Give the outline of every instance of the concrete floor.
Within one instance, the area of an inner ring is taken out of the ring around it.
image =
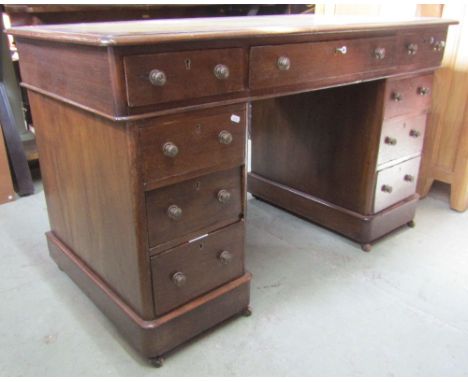
[[[352,242],[257,200],[249,200],[247,226],[247,268],[254,273],[252,288],[252,306],[255,313],[249,318],[237,318],[206,334],[170,355],[162,369],[151,368],[124,342],[102,314],[49,258],[43,233],[49,228],[43,192],[0,206],[0,376],[468,376],[468,213],[462,214],[450,211],[447,201],[447,188],[439,185],[419,206],[415,229],[403,229],[378,243],[370,253],[364,253]]]

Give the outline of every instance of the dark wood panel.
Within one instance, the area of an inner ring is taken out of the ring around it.
[[[29,96],[36,130],[41,168],[50,222],[52,231],[87,264],[98,274],[131,306],[144,318],[151,318],[153,313],[149,264],[145,251],[141,250],[137,199],[142,191],[138,191],[129,174],[135,173],[132,145],[132,132],[123,124],[115,124],[75,108],[70,107],[51,99],[30,92]]]
[[[246,129],[247,120],[246,105],[234,105],[226,108],[216,108],[211,110],[173,115],[163,118],[149,120],[138,123],[139,131],[139,140],[144,180],[147,184],[145,188],[152,188],[159,182],[163,180],[170,182],[170,178],[176,178],[181,175],[192,173],[203,170],[213,170],[220,167],[230,167],[243,164],[245,159]],[[164,154],[164,145],[170,143],[177,147],[177,154],[172,157]],[[228,132],[232,138],[230,144],[222,144],[219,134],[224,131]]]
[[[252,105],[252,172],[274,181],[354,211],[365,214],[371,212],[373,188],[381,121],[384,80],[362,84],[255,102]]]
[[[194,232],[198,232],[213,225],[223,222],[231,222],[236,221],[243,216],[243,201],[244,195],[243,172],[243,167],[236,167],[231,169],[195,178],[176,184],[151,191],[146,194],[146,199],[148,222],[148,239],[150,248],[171,240]],[[176,218],[168,213],[171,207],[180,209],[180,217]],[[220,193],[229,194],[229,200],[220,202]]]
[[[15,200],[14,199],[14,192],[12,179],[8,162],[8,158],[6,153],[6,149],[3,136],[2,128],[0,124],[0,204]]]
[[[56,44],[45,42],[32,42],[19,39],[17,43],[21,58],[20,66],[22,81],[27,84],[105,113],[112,115],[117,114],[114,105],[113,82],[106,49],[71,45]]]
[[[218,49],[175,52],[147,55],[129,56],[124,58],[125,73],[127,88],[127,99],[129,106],[139,106],[186,99],[192,99],[201,97],[242,91],[245,87],[247,71],[247,60],[243,49],[236,48],[234,49]],[[164,81],[159,85],[153,85],[150,81],[150,72],[156,70],[164,77]],[[223,65],[228,70],[226,78],[218,78],[215,74],[215,68],[219,65]]]
[[[250,75],[249,82],[252,89],[277,87],[295,84],[302,84],[323,79],[323,78],[344,76],[355,73],[370,72],[387,68],[389,69],[396,64],[395,37],[381,37],[377,38],[357,39],[346,39],[313,43],[264,46],[251,47],[250,60]],[[281,65],[281,60],[285,60],[285,65]],[[381,55],[376,55],[378,50]]]
[[[241,276],[244,272],[244,223],[240,222],[212,233],[205,237],[185,244],[152,257],[151,262],[153,281],[153,289],[155,305],[155,311],[157,315],[163,314],[188,301],[221,285]]]

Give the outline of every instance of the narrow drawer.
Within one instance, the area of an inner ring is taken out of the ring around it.
[[[149,248],[153,247],[181,236],[196,232],[224,221],[228,224],[238,220],[243,214],[242,202],[243,198],[243,167],[237,167],[229,170],[214,173],[151,191],[146,193],[146,204],[148,224]]]
[[[391,79],[387,80],[385,94],[384,118],[386,119],[401,115],[422,111],[429,109],[431,105],[433,74],[401,79]]]
[[[132,107],[163,103],[165,102],[186,100],[208,96],[219,95],[243,90],[246,76],[244,52],[241,48],[225,49],[201,50],[151,54],[128,56],[124,58],[124,65],[128,105]]]
[[[215,109],[209,112],[198,112],[186,113],[159,119],[155,122],[143,122],[139,131],[139,145],[143,170],[143,176],[146,183],[155,182],[182,174],[194,172],[219,166],[227,167],[244,164],[246,137],[246,105],[237,105],[228,107]]]
[[[153,294],[156,314],[161,315],[215,288],[243,275],[244,271],[244,223],[240,222],[212,233],[205,237],[169,250],[151,258],[151,264],[153,284]]]
[[[378,172],[375,192],[374,205],[374,214],[414,194],[416,190],[417,179],[419,171],[420,161],[420,157],[417,157],[394,166]]]
[[[428,68],[433,68],[439,66],[442,60],[444,52],[447,30],[445,26],[443,29],[436,29],[420,30],[413,32],[408,32],[401,34],[398,44],[398,60],[399,64],[405,66],[406,71],[410,67],[415,69]]]
[[[390,36],[385,38],[370,38],[308,43],[252,47],[250,54],[250,87],[253,89],[292,85],[305,82],[321,80],[328,77],[335,77],[364,72],[370,72],[392,67],[396,60],[395,38]]]
[[[427,115],[425,114],[415,116],[402,118],[395,118],[384,121],[382,128],[378,158],[378,165],[397,159],[420,153],[423,145]]]

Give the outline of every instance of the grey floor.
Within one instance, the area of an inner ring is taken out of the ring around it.
[[[250,317],[231,320],[170,355],[162,369],[155,369],[145,364],[120,337],[106,319],[67,277],[49,259],[43,233],[49,228],[43,192],[0,207],[0,376],[11,376],[299,376],[468,376],[468,213],[462,214],[451,211],[447,203],[447,188],[439,185],[419,205],[416,229],[403,229],[378,243],[371,253],[365,253],[354,243],[257,200],[249,200],[247,224],[247,267],[254,275],[252,287],[252,305],[255,313]]]

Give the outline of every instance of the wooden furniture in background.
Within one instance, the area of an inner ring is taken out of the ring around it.
[[[467,210],[468,206],[468,5],[461,3],[456,3],[444,5],[441,15],[445,17],[453,17],[460,20],[460,24],[449,31],[447,42],[446,53],[440,70],[436,73],[433,93],[434,105],[429,124],[430,128],[425,149],[425,160],[422,167],[422,175],[418,190],[423,196],[428,193],[434,180],[450,184],[451,188],[450,199],[450,207],[461,212]]]
[[[1,125],[0,128],[0,204],[1,204],[14,200],[14,195],[13,183],[11,178],[10,171],[6,149],[5,145]]]
[[[446,30],[451,22],[437,19],[392,21],[317,18],[313,16],[262,17],[82,24],[13,28],[21,58],[23,85],[28,89],[37,136],[51,230],[47,235],[51,256],[115,324],[134,347],[160,367],[160,356],[201,332],[241,312],[248,314],[250,275],[244,268],[244,224],[247,186],[245,166],[246,127],[252,129],[253,159],[248,188],[254,195],[357,240],[368,250],[368,242],[412,221],[418,197],[415,191],[425,116],[430,106],[431,75],[442,59]]]

